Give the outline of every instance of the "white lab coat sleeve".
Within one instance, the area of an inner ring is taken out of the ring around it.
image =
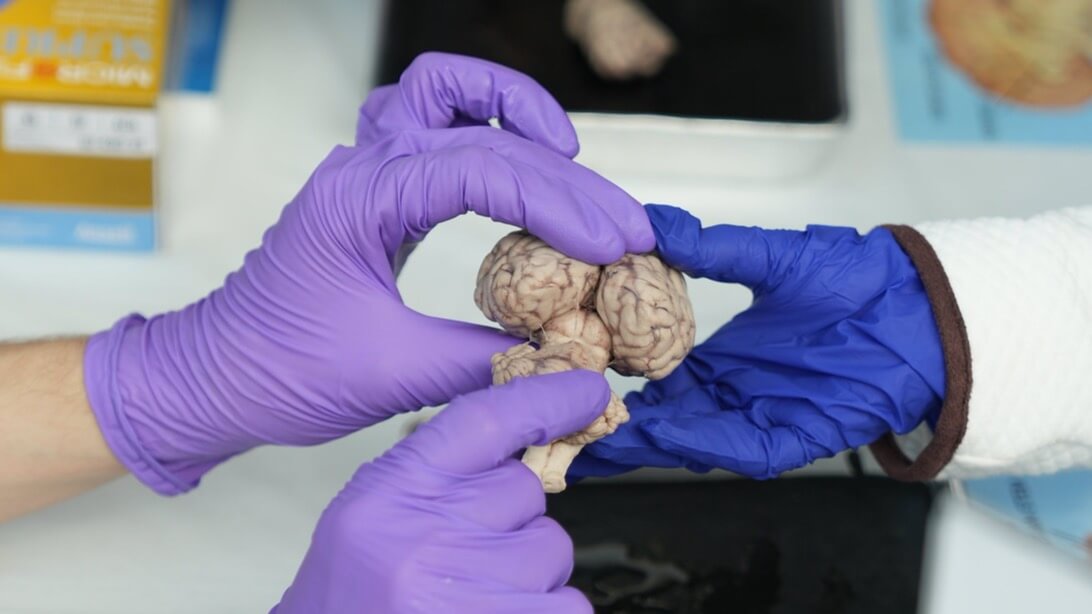
[[[952,306],[939,306],[933,291],[929,291],[948,360],[957,344],[969,355],[969,372],[963,378],[948,365],[949,390],[962,384],[967,389],[960,399],[946,399],[943,412],[953,412],[945,428],[957,430],[945,462],[934,464],[939,471],[934,477],[973,477],[1001,474],[1037,474],[1079,467],[1092,467],[1092,206],[1048,212],[1028,219],[984,219],[927,223],[913,227],[935,254],[954,299]],[[953,322],[962,325],[962,336],[943,333],[954,328]],[[904,450],[913,447],[914,434],[899,443]],[[921,255],[908,251],[922,273]],[[931,436],[940,439],[942,423]]]

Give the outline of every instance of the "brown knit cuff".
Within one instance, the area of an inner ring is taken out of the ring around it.
[[[870,446],[873,455],[888,475],[896,479],[909,481],[933,479],[949,463],[962,440],[967,427],[969,398],[972,384],[971,355],[965,324],[953,291],[939,258],[924,236],[910,226],[892,225],[884,227],[890,231],[916,267],[929,299],[943,349],[946,374],[946,388],[940,416],[931,441],[916,459],[911,461],[899,447],[893,433],[888,433]]]

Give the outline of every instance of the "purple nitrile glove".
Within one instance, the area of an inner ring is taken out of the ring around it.
[[[359,110],[356,134],[356,146],[368,146],[401,131],[487,125],[491,118],[497,118],[502,129],[535,142],[571,159],[580,151],[576,133],[566,113],[548,92],[529,76],[504,66],[477,58],[438,52],[426,52],[417,56],[401,75],[398,83],[375,88]],[[393,270],[398,273],[417,244],[406,243],[393,261]]]
[[[536,142],[569,158],[575,157],[579,149],[576,134],[564,111],[542,86],[526,75],[500,65],[476,58],[429,51],[418,56],[402,74],[398,84],[380,87],[372,91],[359,113],[356,142],[358,146],[371,144],[393,133],[407,130],[475,125],[486,125],[491,118],[498,118],[502,129]]]
[[[530,230],[561,251],[585,261],[608,264],[627,251],[646,252],[655,245],[651,227],[640,205],[616,186],[551,149],[507,132],[487,127],[396,131],[367,146],[335,148],[238,270],[207,297],[183,309],[147,319],[134,315],[90,339],[85,358],[85,386],[103,435],[119,460],[148,486],[165,495],[192,489],[205,472],[229,457],[262,444],[310,445],[341,437],[398,413],[436,404],[491,383],[489,357],[516,342],[493,329],[425,316],[403,305],[395,283],[395,270],[407,245],[421,240],[436,224],[470,211]],[[550,133],[565,134],[573,130],[548,95],[527,85],[526,93],[552,118],[535,121],[562,122]],[[461,104],[494,109],[473,97],[497,91],[466,91]],[[521,94],[507,89],[504,95],[518,100]]]
[[[530,444],[540,445],[584,427],[600,414],[611,396],[604,377],[590,371],[572,371],[521,379],[455,399],[447,409],[374,462],[363,465],[323,513],[299,572],[274,612],[280,614],[337,612],[432,613],[440,612],[550,614],[593,611],[579,591],[564,586],[573,567],[572,541],[556,522],[544,516],[546,500],[538,478],[512,455]]]

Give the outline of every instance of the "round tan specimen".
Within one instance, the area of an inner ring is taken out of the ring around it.
[[[611,367],[623,375],[643,375],[653,380],[663,378],[678,366],[694,346],[695,336],[694,316],[684,280],[679,272],[666,266],[659,258],[653,255],[626,255],[621,260],[605,267],[597,294],[596,309],[611,334],[613,358]]]
[[[565,32],[582,47],[589,63],[595,72],[605,79],[618,80],[655,76],[670,57],[676,52],[678,42],[670,30],[638,0],[566,0],[564,12]]]
[[[591,299],[599,279],[600,268],[567,257],[526,232],[518,231],[505,236],[485,258],[479,270],[475,294],[475,302],[485,316],[512,334],[529,338],[553,318],[577,309]]]
[[[1077,107],[1092,99],[1092,0],[931,0],[929,7],[929,22],[937,38],[940,48],[951,63],[983,89],[1010,102],[1036,107]]]

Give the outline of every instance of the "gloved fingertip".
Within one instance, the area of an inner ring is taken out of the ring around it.
[[[700,264],[697,259],[702,221],[685,210],[674,206],[657,204],[647,204],[645,209],[649,219],[656,248],[666,262],[688,273],[697,273]]]
[[[608,382],[602,373],[588,369],[576,369],[567,373],[571,373],[570,378],[575,379],[579,386],[586,386],[588,390],[594,391],[595,395],[594,400],[601,410],[609,403],[611,396],[611,390]]]
[[[594,614],[594,609],[586,596],[579,590],[570,586],[563,586],[554,590],[551,595],[559,598],[559,601],[551,606],[551,612],[564,612],[564,614]]]
[[[683,208],[672,205],[660,203],[647,203],[645,207],[651,219],[654,215],[666,217],[681,215],[693,217],[692,215]]]
[[[692,220],[700,225],[700,220],[688,211],[682,208],[673,205],[654,203],[649,203],[644,206],[653,228],[660,230],[669,230],[673,225],[688,223]]]
[[[627,251],[625,240],[616,227],[613,232],[605,233],[599,238],[590,239],[587,245],[561,250],[569,255],[590,264],[604,266],[618,261]]]
[[[665,421],[658,418],[649,418],[639,423],[638,428],[647,436],[651,437],[661,434],[664,430]]]
[[[498,118],[501,129],[553,151],[571,160],[579,153],[580,147],[575,129],[562,109],[555,104],[541,104],[524,110],[524,114],[532,117],[514,117],[502,116]],[[549,96],[544,90],[542,96]]]
[[[692,461],[685,464],[685,468],[689,471],[700,474],[706,474],[717,468],[710,465],[705,464]]]
[[[623,400],[624,403],[631,411],[634,407],[647,405],[656,401],[654,393],[646,389],[636,390],[632,391],[624,395]]]
[[[655,233],[650,222],[646,220],[641,220],[637,227],[631,234],[630,242],[627,250],[632,253],[648,253],[657,249],[657,243]]]
[[[558,152],[570,159],[574,159],[580,153],[580,144],[575,129],[566,117],[564,124],[559,124],[556,127],[562,132],[554,137],[554,145]]]
[[[752,288],[764,283],[775,272],[777,264],[790,255],[804,233],[787,230],[768,230],[758,227],[721,224],[704,227],[698,218],[679,208],[665,205],[647,205],[646,209],[656,235],[657,249],[666,262],[692,277],[711,279],[717,281],[742,284]]]

